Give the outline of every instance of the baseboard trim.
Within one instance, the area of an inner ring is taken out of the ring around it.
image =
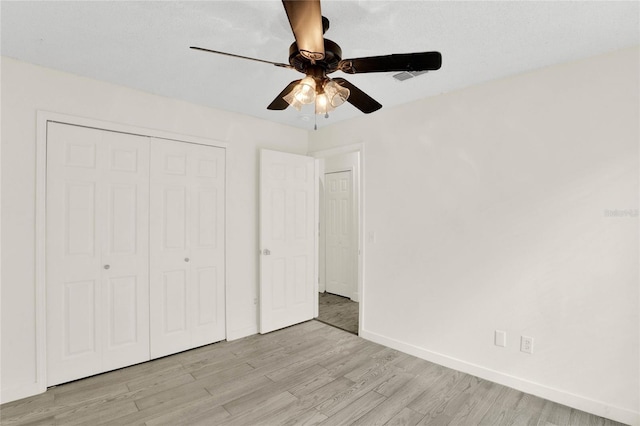
[[[450,368],[533,395],[599,416],[634,426],[640,426],[640,412],[636,412],[582,396],[543,385],[471,363],[394,339],[362,329],[360,333],[360,337],[386,346],[434,363]]]

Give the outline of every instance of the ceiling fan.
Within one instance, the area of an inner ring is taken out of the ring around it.
[[[338,71],[350,74],[399,71],[426,71],[437,70],[441,67],[442,59],[440,52],[428,52],[397,54],[349,59],[342,59],[342,52],[339,45],[323,36],[329,27],[329,20],[321,14],[320,0],[282,0],[290,24],[296,41],[289,47],[289,64],[279,63],[193,46],[192,49],[261,62],[284,68],[294,69],[304,74],[304,78],[293,81],[266,107],[270,110],[284,110],[290,105],[299,110],[303,105],[315,103],[315,113],[326,115],[345,102],[350,103],[364,113],[369,114],[379,109],[383,106],[344,78],[328,78],[329,74]]]

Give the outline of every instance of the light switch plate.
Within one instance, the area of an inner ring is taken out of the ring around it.
[[[495,345],[501,347],[506,347],[506,332],[501,330],[495,330],[495,334],[494,339]]]

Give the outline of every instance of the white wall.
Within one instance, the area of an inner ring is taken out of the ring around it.
[[[257,297],[258,254],[258,148],[266,148],[297,153],[307,153],[307,132],[242,115],[220,111],[27,64],[7,58],[2,58],[2,133],[2,210],[1,343],[2,353],[1,366],[2,402],[24,395],[33,389],[36,376],[34,281],[34,229],[36,124],[36,110],[43,110],[218,140],[228,143],[227,154],[227,243],[228,339],[257,333],[257,307],[254,301]]]
[[[639,55],[636,47],[579,62],[549,68],[431,98],[322,129],[309,135],[311,151],[362,142],[366,148],[363,160],[365,175],[365,235],[375,231],[375,243],[365,243],[365,267],[363,336],[449,366],[608,417],[639,424],[639,282],[638,217],[607,217],[604,210],[639,209]],[[520,334],[534,337],[534,355],[519,352]],[[508,347],[493,346],[493,332],[497,329],[508,331]],[[401,84],[428,84],[429,74]]]

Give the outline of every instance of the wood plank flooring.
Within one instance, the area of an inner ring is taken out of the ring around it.
[[[358,335],[359,308],[359,304],[348,298],[332,294],[326,292],[324,293],[319,293],[319,315],[317,319],[322,322],[332,325]]]
[[[51,388],[46,393],[0,406],[1,425],[335,425],[613,425],[617,423],[563,406],[422,360],[362,339],[352,334],[316,321],[311,321],[265,335],[257,335],[230,342],[222,342],[130,367]]]

